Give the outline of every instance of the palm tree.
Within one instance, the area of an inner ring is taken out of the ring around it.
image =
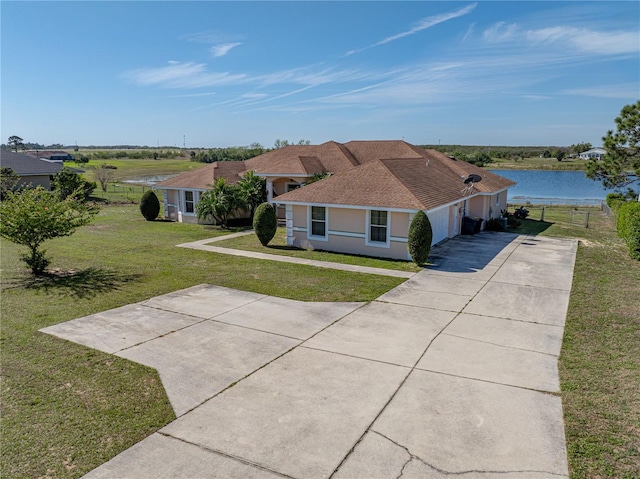
[[[237,184],[239,195],[249,211],[251,222],[253,222],[254,213],[257,207],[266,201],[267,197],[266,184],[266,180],[256,175],[254,171],[247,171],[239,181]]]
[[[237,188],[227,184],[225,178],[218,178],[211,189],[202,194],[196,208],[196,212],[199,219],[204,220],[209,218],[213,218],[217,224],[221,224],[223,228],[227,226],[228,219],[234,216],[237,210],[245,208],[245,204]]]

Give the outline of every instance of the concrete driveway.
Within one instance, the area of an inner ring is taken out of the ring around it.
[[[484,232],[473,237],[461,236],[432,250],[433,265],[371,303],[313,303],[293,301],[204,284],[125,307],[46,328],[42,331],[157,368],[178,419],[85,476],[89,478],[144,477],[444,478],[452,474],[465,478],[568,478],[568,471],[557,367],[572,279],[577,241]]]

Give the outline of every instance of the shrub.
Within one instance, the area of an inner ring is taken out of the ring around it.
[[[84,180],[80,175],[69,168],[65,167],[54,176],[51,184],[53,189],[58,196],[62,200],[72,195],[81,194],[83,199],[85,200],[89,198],[97,186],[96,182],[89,182]]]
[[[429,255],[433,236],[431,224],[427,216],[423,211],[419,211],[414,217],[409,228],[408,239],[408,250],[413,262],[420,266],[424,265]]]
[[[624,202],[619,208],[617,214],[617,228],[618,234],[626,243],[629,249],[629,253],[632,258],[640,260],[640,202]]]
[[[155,193],[151,190],[146,190],[141,199],[139,207],[142,214],[147,221],[151,221],[155,220],[158,216],[160,211],[160,204],[158,199]]]
[[[501,219],[497,218],[492,218],[488,220],[486,224],[485,229],[489,231],[504,231],[503,223]]]
[[[253,227],[256,235],[263,246],[267,246],[269,242],[274,237],[277,230],[277,216],[274,207],[270,204],[265,202],[258,206],[255,212],[253,223]]]
[[[621,201],[626,201],[626,199],[624,195],[620,193],[610,193],[608,194],[607,194],[605,202],[607,206],[613,209],[615,204]]]

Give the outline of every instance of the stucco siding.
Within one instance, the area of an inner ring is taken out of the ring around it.
[[[331,231],[350,232],[364,234],[366,226],[366,216],[367,212],[365,210],[357,209],[330,208],[329,217],[329,230]]]
[[[25,176],[20,178],[16,186],[16,189],[21,189],[30,187],[35,188],[39,186],[51,191],[51,177],[48,175],[35,175],[33,176]]]
[[[408,236],[408,232],[410,224],[409,217],[410,216],[408,212],[391,212],[391,237],[401,237],[406,239]]]
[[[329,231],[329,242],[322,241],[308,240],[306,232],[298,231],[293,231],[292,245],[306,249],[329,250],[333,252],[397,259],[408,260],[409,258],[406,242],[399,242],[391,241],[389,248],[375,247],[366,246],[364,242],[364,237],[350,237],[333,235]]]

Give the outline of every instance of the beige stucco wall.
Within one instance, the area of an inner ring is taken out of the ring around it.
[[[327,241],[308,238],[307,230],[308,226],[308,217],[307,206],[296,206],[292,207],[293,215],[293,225],[294,229],[292,241],[293,245],[301,248],[323,250],[369,256],[407,260],[409,258],[406,241],[390,241],[388,246],[367,246],[366,241],[366,220],[368,214],[367,210],[343,208],[328,208],[328,237]],[[409,225],[409,212],[391,212],[391,218],[390,237],[407,238]],[[344,236],[345,233],[356,236]]]

